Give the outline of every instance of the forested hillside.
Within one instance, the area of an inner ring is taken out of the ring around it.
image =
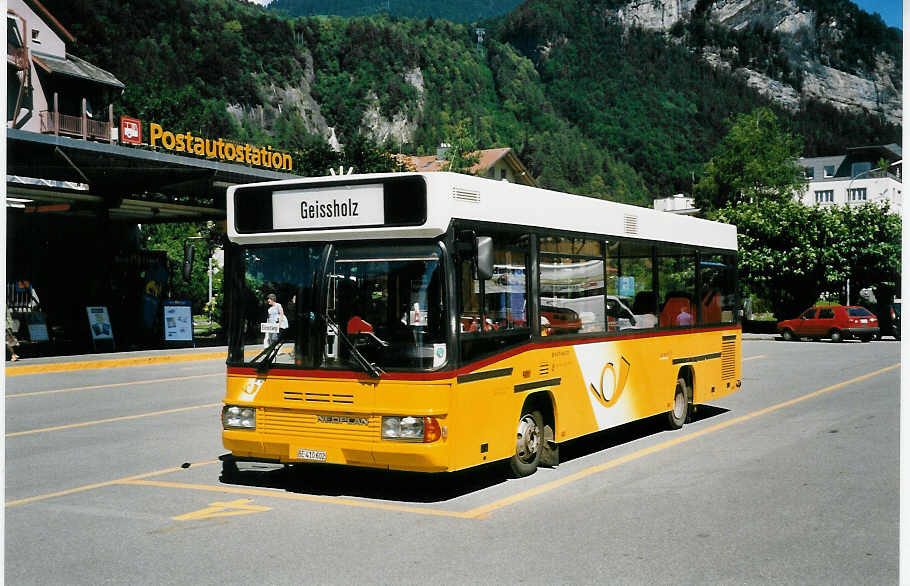
[[[521,3],[521,0],[461,0],[457,2],[443,2],[423,0],[274,0],[267,5],[267,8],[291,17],[322,15],[335,15],[349,17],[385,14],[408,18],[440,18],[456,22],[468,23],[482,20],[509,12]]]
[[[386,164],[381,157],[364,156],[380,148],[391,152],[432,153],[440,142],[458,140],[482,148],[512,146],[543,186],[645,205],[653,198],[689,190],[726,131],[729,117],[771,103],[725,69],[711,67],[671,35],[623,28],[603,15],[621,1],[530,0],[511,13],[487,24],[488,35],[480,49],[472,27],[439,19],[411,19],[387,16],[286,18],[271,10],[233,0],[143,0],[124,4],[116,0],[47,0],[46,5],[78,39],[68,51],[112,72],[128,86],[115,111],[210,136],[255,141],[300,152],[301,172],[321,174],[338,159],[325,138],[330,134],[358,156],[359,171]],[[848,145],[900,142],[900,129],[871,116],[843,114],[830,106],[809,102],[796,112],[778,110],[805,142],[805,155],[839,153]]]

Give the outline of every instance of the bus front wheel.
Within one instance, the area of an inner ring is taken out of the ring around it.
[[[543,419],[539,410],[524,409],[519,419],[516,434],[516,446],[515,453],[510,460],[510,469],[515,478],[531,475],[537,470],[540,459],[543,436]]]
[[[672,409],[668,413],[668,427],[672,430],[676,430],[681,428],[685,422],[688,412],[688,402],[686,382],[684,378],[678,378],[676,385]]]

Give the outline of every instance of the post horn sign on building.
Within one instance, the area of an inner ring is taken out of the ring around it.
[[[197,155],[245,164],[289,171],[293,168],[293,162],[290,155],[272,150],[271,147],[263,147],[247,144],[234,143],[220,138],[212,139],[195,136],[191,132],[175,133],[166,130],[159,124],[152,122],[149,126],[149,146]],[[120,144],[142,145],[142,122],[138,119],[122,116],[120,120]]]
[[[120,121],[120,140],[122,144],[127,144],[140,145],[142,141],[142,134],[141,121],[132,117],[121,116]]]

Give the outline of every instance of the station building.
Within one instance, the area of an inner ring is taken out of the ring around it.
[[[160,308],[168,296],[167,263],[183,259],[168,259],[164,252],[146,250],[139,238],[138,224],[167,222],[224,220],[226,187],[236,184],[290,178],[294,163],[289,156],[261,145],[237,144],[217,138],[193,136],[181,129],[168,129],[155,122],[114,115],[124,84],[113,74],[70,53],[66,47],[76,39],[38,0],[7,0],[7,159],[5,236],[8,303],[20,323],[19,340],[38,353],[78,353],[96,350],[86,308],[103,306],[108,311],[114,340],[106,348],[121,350],[162,347]]]

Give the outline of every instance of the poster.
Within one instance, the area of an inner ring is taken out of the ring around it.
[[[163,308],[164,314],[164,341],[193,341],[192,309],[190,301],[166,301]]]
[[[618,289],[619,296],[624,297],[635,297],[635,278],[631,276],[624,276],[619,278]]]
[[[92,337],[93,341],[98,340],[113,340],[113,333],[107,306],[96,306],[94,307],[87,307],[87,314]]]
[[[44,314],[41,312],[33,311],[28,314],[28,322],[27,327],[29,334],[29,340],[36,342],[45,342],[50,341],[49,333]]]

